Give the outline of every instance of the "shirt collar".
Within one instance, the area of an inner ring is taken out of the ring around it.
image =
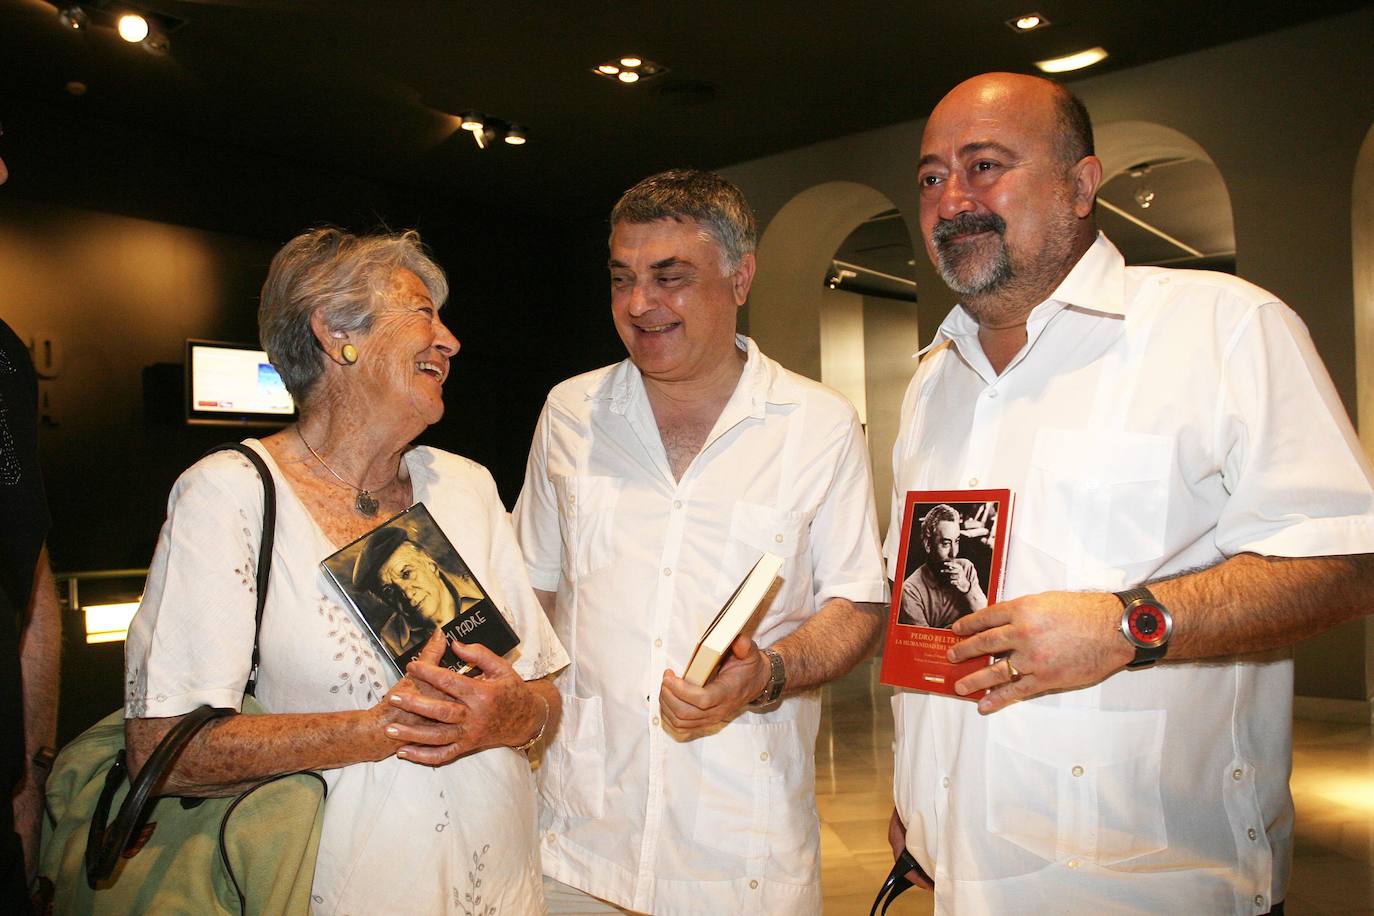
[[[762,418],[767,404],[800,404],[800,394],[795,383],[787,377],[778,364],[765,358],[752,339],[737,333],[735,341],[738,348],[746,352],[746,362],[731,402],[737,402],[742,394],[747,395],[750,415]],[[626,359],[616,366],[602,384],[589,390],[585,396],[587,400],[609,401],[612,412],[623,415],[632,399],[642,394],[644,390],[642,374],[631,360]]]
[[[1086,311],[1120,317],[1125,315],[1126,309],[1124,257],[1100,230],[1096,239],[1050,296],[1032,310],[1027,320],[1028,329],[1033,333],[1062,308],[1070,306]],[[913,356],[920,357],[942,343],[976,338],[979,325],[961,305],[956,305],[943,321],[931,343],[917,351]]]

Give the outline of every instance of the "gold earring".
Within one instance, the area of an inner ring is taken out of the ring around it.
[[[340,355],[345,363],[351,365],[357,362],[359,355],[357,348],[352,343],[345,343],[341,348]]]

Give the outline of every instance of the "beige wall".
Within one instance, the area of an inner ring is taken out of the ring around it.
[[[1099,126],[1125,121],[1153,122],[1177,130],[1201,146],[1219,168],[1232,199],[1239,274],[1281,296],[1304,318],[1352,415],[1357,399],[1352,273],[1351,184],[1360,147],[1374,118],[1374,93],[1369,90],[1368,59],[1374,44],[1374,8],[1193,54],[1101,76],[1085,76],[1072,82]],[[874,190],[894,203],[919,239],[914,171],[923,121],[910,121],[722,169],[746,191],[765,228],[792,199],[826,183],[847,182]],[[1366,680],[1364,622],[1356,622],[1296,647],[1299,694],[1366,701],[1374,692],[1374,681]],[[927,341],[954,300],[923,257],[917,255],[918,317],[922,339]],[[754,302],[752,320],[766,328],[784,325],[777,316],[761,322],[764,303]],[[882,406],[871,390],[868,405],[871,417]],[[762,348],[774,349],[767,333],[757,333]],[[781,346],[788,352],[805,349],[793,339]],[[809,318],[802,314],[790,327],[804,328]]]

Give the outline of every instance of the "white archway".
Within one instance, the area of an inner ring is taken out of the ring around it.
[[[876,213],[896,207],[887,196],[869,186],[853,182],[826,182],[801,192],[779,210],[764,231],[758,247],[758,271],[748,307],[748,330],[761,349],[790,369],[817,380],[821,379],[821,314],[825,302],[824,275],[837,248],[856,226]]]
[[[1094,126],[1096,153],[1104,168],[1104,183],[1137,163],[1163,159],[1184,158],[1213,162],[1202,146],[1180,131],[1155,122],[1139,121],[1119,121]]]
[[[867,399],[866,423],[880,524],[885,525],[891,484],[891,449],[896,437],[902,394],[915,367],[910,358],[920,338],[915,304],[889,300],[868,300],[849,292],[826,289],[825,277],[838,248],[858,226],[880,212],[897,209],[888,196],[864,184],[837,180],[817,185],[800,193],[779,210],[764,231],[758,249],[759,268],[748,306],[747,328],[762,350],[792,370],[849,392],[857,403]],[[909,238],[915,214],[901,213]],[[866,398],[854,396],[852,386],[857,382]],[[844,352],[835,354],[837,342]],[[857,349],[859,368],[853,355]]]

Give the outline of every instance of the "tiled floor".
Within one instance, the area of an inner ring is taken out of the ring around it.
[[[864,916],[893,859],[885,838],[891,809],[892,741],[891,691],[877,683],[877,663],[869,662],[824,690],[822,722],[817,747],[817,799],[820,816],[825,910],[827,916]],[[1300,721],[1295,722],[1293,791],[1297,811],[1295,863],[1286,908],[1291,916],[1374,914],[1374,740],[1369,726]],[[913,916],[932,913],[932,897],[912,888],[891,907],[889,916]]]

